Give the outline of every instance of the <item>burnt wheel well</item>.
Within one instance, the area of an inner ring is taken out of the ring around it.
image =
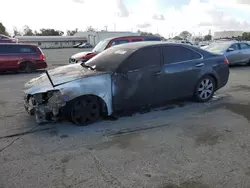
[[[104,117],[105,116],[109,113],[108,112],[107,106],[105,102],[101,97],[94,95],[83,95],[78,97],[77,97],[67,102],[66,106],[70,105],[76,101],[80,99],[95,98],[96,98],[101,106],[101,113]]]

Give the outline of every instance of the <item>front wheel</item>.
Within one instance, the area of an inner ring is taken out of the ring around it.
[[[214,78],[213,78],[210,76],[206,76],[202,78],[201,78],[198,83],[196,87],[194,95],[196,100],[196,101],[201,102],[206,102],[210,100],[213,97],[215,90],[216,87]]]
[[[85,96],[87,97],[82,97],[76,100],[72,101],[72,102],[67,108],[66,106],[68,113],[68,120],[69,120],[75,124],[78,125],[82,125],[84,126],[95,122],[100,119],[101,113],[101,107],[98,98],[91,96]]]

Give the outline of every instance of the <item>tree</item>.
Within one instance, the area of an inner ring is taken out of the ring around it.
[[[158,33],[152,34],[154,33],[149,32],[145,32],[138,30],[137,33],[138,33],[142,36],[154,36],[162,38],[160,39],[163,40],[167,40],[165,38]]]
[[[177,40],[183,40],[183,38],[179,36],[176,36],[172,39]]]
[[[41,31],[36,33],[38,34],[36,35],[41,36],[61,36],[65,33],[63,31],[52,29],[46,29],[44,28],[39,30]]]
[[[32,28],[31,30],[30,27],[26,25],[25,25],[23,29],[23,36],[34,36],[34,32],[33,34]]]
[[[140,35],[143,36],[152,36],[155,35],[150,32],[140,32]]]
[[[195,37],[194,41],[195,39],[195,42],[199,42],[203,40],[202,39],[201,37]]]
[[[87,32],[96,32],[96,28],[95,30],[92,26],[88,26],[86,29]]]
[[[77,28],[74,30],[67,30],[66,34],[67,32],[67,36],[72,36],[79,31],[78,30]]]
[[[20,31],[15,27],[13,29],[14,36],[21,36],[22,35]]]
[[[250,41],[250,32],[244,32],[242,36],[242,40],[245,40]]]
[[[9,36],[8,32],[7,32],[5,27],[0,21],[0,34],[6,35]]]
[[[206,35],[205,34],[204,39],[205,41],[209,41],[212,40],[212,35],[208,35],[210,34]]]
[[[186,39],[192,36],[192,34],[187,31],[183,31],[178,35],[184,39]]]

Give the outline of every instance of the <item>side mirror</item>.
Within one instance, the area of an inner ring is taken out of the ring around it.
[[[228,48],[227,52],[230,52],[234,51],[234,48]]]

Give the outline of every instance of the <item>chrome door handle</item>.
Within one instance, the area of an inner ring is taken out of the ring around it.
[[[162,73],[160,70],[159,72],[155,72],[156,77],[157,75],[161,75]]]
[[[197,66],[195,67],[200,67],[204,66],[204,63],[200,63],[195,65]]]

